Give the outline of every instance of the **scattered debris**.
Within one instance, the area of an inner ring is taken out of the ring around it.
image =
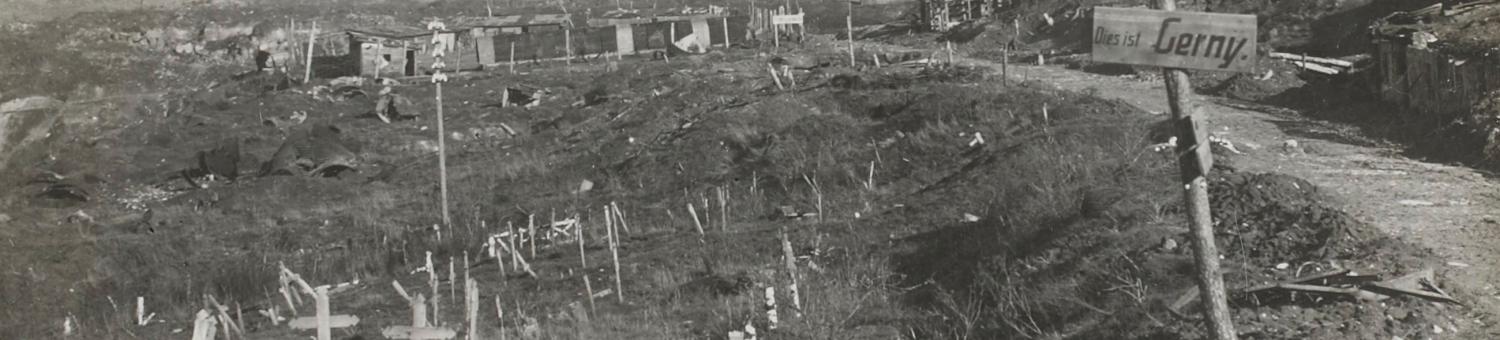
[[[1299,154],[1304,153],[1303,149],[1301,148],[1300,143],[1296,140],[1287,140],[1282,143],[1282,147],[1284,151],[1291,153],[1295,153]]]
[[[356,87],[363,86],[365,81],[365,77],[353,76],[343,76],[345,77],[340,77],[330,80],[329,85],[335,87],[353,86]]]
[[[394,93],[391,87],[387,86],[382,89],[379,93],[380,97],[377,101],[376,106],[373,113],[384,122],[389,123],[394,120],[407,119],[414,119],[420,115],[414,110],[410,112],[403,112],[403,107],[413,107],[412,101],[404,96]]]
[[[578,194],[585,193],[591,191],[594,187],[594,182],[587,180],[582,180],[579,185],[578,189],[574,190],[572,194]]]
[[[1178,249],[1179,245],[1177,241],[1173,238],[1168,237],[1164,238],[1159,247],[1159,250],[1165,253],[1171,253]]]
[[[319,124],[305,130],[294,133],[287,138],[268,162],[262,168],[260,176],[284,174],[326,177],[333,177],[347,170],[355,170],[359,158],[341,143],[339,136],[340,131],[336,126]]]
[[[1393,279],[1373,283],[1361,288],[1375,292],[1392,296],[1401,295],[1410,296],[1437,302],[1456,304],[1463,304],[1436,286],[1435,270],[1428,268]]]
[[[1168,138],[1168,140],[1162,143],[1155,144],[1148,146],[1153,152],[1161,152],[1174,149],[1177,143],[1177,136],[1173,136]]]
[[[276,116],[266,118],[263,122],[264,125],[279,128],[284,128],[302,124],[307,118],[307,113],[304,111],[294,111],[290,116],[285,118]]]
[[[1239,151],[1232,142],[1225,138],[1210,135],[1208,139],[1213,145],[1236,154],[1243,154],[1243,152]]]
[[[528,108],[533,108],[539,105],[547,95],[551,93],[548,89],[522,85],[505,88],[502,92],[502,101],[498,106],[503,107],[520,106]]]

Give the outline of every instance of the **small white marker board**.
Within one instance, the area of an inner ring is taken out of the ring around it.
[[[773,25],[788,25],[790,24],[801,25],[804,23],[804,13],[798,13],[796,14],[791,14],[773,15],[771,19]]]

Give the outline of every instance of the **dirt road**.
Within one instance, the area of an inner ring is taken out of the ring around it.
[[[1279,172],[1301,177],[1324,188],[1339,200],[1335,205],[1390,234],[1432,249],[1445,263],[1439,269],[1450,282],[1444,283],[1472,294],[1477,301],[1464,301],[1489,316],[1500,315],[1500,294],[1495,285],[1500,277],[1500,213],[1500,180],[1466,167],[1429,163],[1400,156],[1394,149],[1361,142],[1332,131],[1329,125],[1290,115],[1293,111],[1272,107],[1237,105],[1199,96],[1194,100],[1213,135],[1230,140],[1244,153],[1232,163],[1240,171],[1261,172]],[[1057,67],[1019,66],[1011,65],[1010,77],[1038,80],[1069,90],[1094,92],[1103,97],[1124,100],[1154,114],[1165,116],[1167,110],[1163,81],[1145,81],[1093,74]],[[1294,140],[1301,148],[1293,149],[1284,147],[1288,140]],[[999,66],[985,61],[966,60],[970,63]]]

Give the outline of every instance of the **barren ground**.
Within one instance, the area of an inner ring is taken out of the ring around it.
[[[316,285],[355,282],[332,299],[335,312],[359,316],[360,325],[334,333],[341,339],[380,338],[381,328],[410,323],[410,312],[391,284],[438,297],[434,323],[462,330],[460,277],[479,281],[482,332],[530,339],[705,339],[753,325],[773,339],[1115,338],[1189,339],[1203,336],[1193,308],[1169,309],[1192,285],[1187,242],[1173,158],[1149,147],[1164,141],[1165,95],[1160,80],[1133,69],[1113,77],[1055,66],[1010,65],[1007,80],[992,59],[997,35],[959,47],[958,63],[895,63],[914,57],[942,60],[935,34],[902,34],[878,42],[861,41],[859,67],[847,66],[843,42],[822,34],[786,47],[744,46],[666,61],[635,57],[611,66],[595,61],[521,65],[517,75],[497,69],[456,75],[443,89],[447,136],[434,136],[434,87],[424,79],[406,79],[393,90],[413,101],[402,109],[420,117],[386,123],[370,115],[379,85],[356,86],[365,96],[330,96],[328,79],[284,86],[275,76],[235,78],[246,66],[163,54],[113,41],[100,48],[46,49],[34,41],[0,41],[26,48],[0,74],[63,75],[0,97],[46,92],[68,101],[45,115],[20,115],[30,144],[7,161],[0,175],[0,255],[18,260],[0,264],[1,338],[61,338],[65,322],[86,339],[186,339],[195,313],[211,295],[243,314],[248,338],[281,339],[307,336],[261,315],[308,316],[310,302],[292,314],[277,289],[277,268],[284,264]],[[1463,301],[1463,307],[1398,296],[1378,302],[1294,294],[1235,299],[1235,316],[1246,339],[1479,339],[1500,337],[1499,251],[1497,179],[1483,171],[1407,158],[1408,150],[1352,126],[1307,119],[1308,113],[1259,103],[1206,96],[1195,99],[1213,134],[1233,142],[1243,154],[1218,150],[1216,219],[1244,222],[1219,227],[1231,290],[1342,267],[1386,279],[1423,268],[1437,268],[1436,284]],[[482,246],[491,235],[571,217],[583,222],[582,246],[571,238],[540,239],[523,251],[536,275],[525,274],[507,258],[487,258]],[[266,174],[259,170],[287,140],[320,139],[311,152],[354,156],[357,169],[326,177]],[[1226,94],[1254,101],[1305,83],[1289,67],[1271,65],[1276,74],[1268,81],[1234,80]],[[193,175],[203,151],[222,150],[236,144],[233,182]],[[453,223],[440,227],[435,140],[446,138]],[[618,275],[603,227],[606,205],[618,205],[632,229],[620,236]],[[551,91],[536,107],[500,107],[500,93],[509,88]],[[775,59],[803,66],[792,89],[781,89],[764,69]],[[89,78],[88,58],[51,59],[74,51],[113,61],[110,78]],[[1306,5],[1273,19],[1306,36],[1313,5]],[[783,323],[773,332],[763,304],[765,288],[776,288]],[[789,273],[799,276],[803,310],[790,311]],[[133,320],[137,295],[158,318],[142,327]],[[1246,1],[1244,11],[1279,13],[1268,1]],[[403,13],[415,16],[454,10],[447,2]],[[74,84],[76,80],[135,79],[129,84]],[[783,236],[799,269],[785,269]],[[896,15],[865,8],[868,20],[889,20]],[[416,271],[432,260],[439,280]],[[884,67],[874,68],[868,55],[885,57]],[[1197,74],[1206,84],[1224,75]],[[308,121],[284,123],[303,112]]]

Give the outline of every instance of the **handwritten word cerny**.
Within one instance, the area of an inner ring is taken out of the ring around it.
[[[1236,60],[1246,60],[1249,56],[1242,55],[1244,47],[1250,38],[1187,32],[1183,32],[1174,36],[1169,34],[1172,24],[1182,22],[1182,18],[1167,18],[1162,21],[1161,28],[1156,42],[1153,47],[1154,52],[1161,54],[1174,54],[1184,56],[1221,58],[1224,62],[1217,67],[1226,68]]]

